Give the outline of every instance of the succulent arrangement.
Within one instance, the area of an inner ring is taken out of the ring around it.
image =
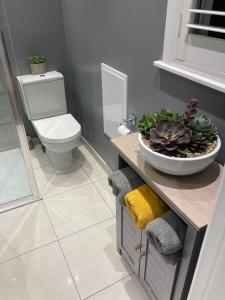
[[[32,56],[28,58],[28,62],[31,64],[38,64],[45,63],[46,59],[47,58],[43,55],[36,55]]]
[[[174,113],[163,108],[160,112],[145,114],[143,116],[141,120],[139,120],[139,125],[138,125],[140,130],[144,137],[145,136],[148,140],[150,137],[150,131],[151,129],[156,127],[160,122],[165,121],[178,121],[180,120],[180,116],[178,113]]]
[[[140,119],[138,125],[139,129],[142,134],[145,144],[154,151],[170,156],[181,157],[194,157],[201,156],[213,150],[217,144],[217,139],[218,129],[208,117],[204,115],[197,116],[198,108],[198,100],[194,99],[191,99],[186,108],[185,112],[181,114],[176,113],[163,109],[159,112],[146,114]]]

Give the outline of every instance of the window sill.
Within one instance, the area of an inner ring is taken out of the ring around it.
[[[190,67],[183,66],[178,64],[179,63],[168,63],[158,60],[160,61],[154,61],[154,66],[180,76],[206,86],[225,93],[225,80],[218,76],[218,77],[213,75],[207,74],[204,72],[199,71]]]

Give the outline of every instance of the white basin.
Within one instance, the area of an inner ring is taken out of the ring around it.
[[[147,147],[143,141],[141,133],[139,133],[138,138],[141,151],[147,162],[151,163],[151,166],[160,171],[168,174],[181,176],[193,174],[197,173],[201,171],[210,165],[216,157],[221,147],[221,141],[218,135],[218,142],[216,148],[211,152],[205,155],[200,157],[190,158],[184,158],[170,157],[159,153],[154,151]]]

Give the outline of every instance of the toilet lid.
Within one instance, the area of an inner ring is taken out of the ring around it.
[[[51,143],[62,143],[69,142],[81,135],[81,127],[80,125],[71,114],[63,114],[65,115],[61,115],[32,121],[32,123],[34,126],[39,136],[45,141]]]

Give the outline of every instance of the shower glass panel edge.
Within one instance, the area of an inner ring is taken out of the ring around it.
[[[17,131],[20,147],[25,164],[29,182],[32,194],[30,197],[26,197],[16,200],[0,205],[0,213],[7,210],[20,206],[36,201],[41,199],[37,186],[32,166],[30,158],[30,155],[27,141],[26,134],[21,115],[18,107],[17,106],[16,95],[14,87],[13,82],[12,76],[10,71],[6,53],[1,32],[0,33],[0,61],[2,68],[8,93],[15,124]]]

